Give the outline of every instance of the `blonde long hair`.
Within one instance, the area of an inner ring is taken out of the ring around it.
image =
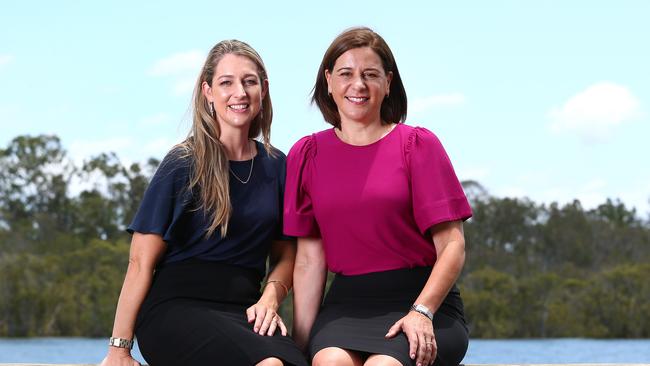
[[[194,88],[192,108],[193,120],[192,126],[187,138],[177,146],[182,152],[182,157],[191,158],[192,166],[188,188],[190,192],[199,192],[199,205],[198,209],[202,209],[212,221],[206,232],[206,237],[211,236],[219,226],[222,237],[226,235],[232,210],[229,192],[229,162],[225,147],[219,139],[221,132],[216,117],[216,113],[211,113],[209,103],[202,91],[202,83],[207,82],[211,87],[217,63],[226,55],[231,54],[246,57],[257,65],[259,81],[264,85],[264,80],[268,80],[267,74],[263,61],[257,52],[247,43],[236,40],[225,40],[218,43],[210,50]],[[257,138],[261,136],[266,151],[272,155],[270,140],[270,131],[273,113],[270,95],[268,89],[263,97],[261,110],[251,123],[248,138]]]

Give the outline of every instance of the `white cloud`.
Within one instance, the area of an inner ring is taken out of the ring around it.
[[[14,60],[14,56],[9,54],[0,54],[0,67],[2,67],[9,64],[10,63]]]
[[[464,104],[465,100],[465,96],[461,93],[455,92],[457,93],[441,94],[433,95],[425,97],[418,98],[413,101],[409,103],[409,112],[417,113],[422,112],[435,107],[440,106],[459,105]]]
[[[165,77],[173,80],[172,93],[177,96],[183,96],[189,94],[193,89],[195,83],[196,77],[200,71],[206,56],[201,51],[195,50],[177,53],[156,61],[148,71],[148,75],[156,77]]]
[[[574,133],[588,141],[603,141],[614,128],[639,116],[640,112],[640,104],[638,100],[626,87],[608,82],[600,82],[589,87],[570,98],[560,107],[553,108],[549,113],[549,118],[551,119],[550,128],[553,132],[562,133]]]
[[[149,75],[154,76],[170,76],[191,73],[197,74],[205,58],[204,54],[201,51],[195,50],[190,51],[177,53],[156,61],[152,67],[148,71]]]

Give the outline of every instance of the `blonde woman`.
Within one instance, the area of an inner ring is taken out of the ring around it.
[[[147,362],[156,366],[175,365],[283,365],[306,365],[304,358],[290,338],[277,310],[292,285],[295,244],[281,234],[281,217],[285,176],[285,156],[269,144],[272,110],[265,67],[258,53],[244,42],[231,40],[218,43],[210,51],[195,86],[193,105],[193,124],[188,138],[168,153],[149,185],[139,209],[128,230],[133,234],[128,268],[118,303],[108,354],[101,365],[138,365],[129,352],[136,334],[141,351]],[[266,273],[266,258],[270,258],[271,267],[262,292],[260,284]]]

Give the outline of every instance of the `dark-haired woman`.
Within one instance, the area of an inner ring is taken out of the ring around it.
[[[465,254],[462,222],[471,216],[471,209],[446,153],[436,136],[426,129],[403,124],[406,114],[406,95],[393,55],[384,40],[369,28],[354,28],[339,35],[326,51],[319,70],[312,98],[333,128],[306,137],[297,142],[289,152],[284,213],[284,234],[299,237],[294,276],[294,340],[311,354],[314,365],[457,365],[463,358],[469,342],[460,295],[455,283],[464,263]],[[337,274],[321,307],[327,268]]]

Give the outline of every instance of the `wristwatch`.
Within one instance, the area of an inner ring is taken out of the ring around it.
[[[124,338],[111,337],[109,340],[109,345],[114,347],[132,349],[133,347],[133,340],[124,339]]]
[[[410,310],[415,311],[425,316],[431,320],[432,322],[433,320],[433,314],[429,309],[429,308],[421,304],[413,304]]]

